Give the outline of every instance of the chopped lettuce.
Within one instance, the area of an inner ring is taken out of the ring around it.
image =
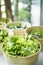
[[[0,21],[0,25],[4,25],[7,24],[7,21]]]
[[[43,38],[43,34],[40,30],[40,29],[35,30],[37,31],[32,31],[29,33],[27,34],[31,34],[35,37]]]
[[[26,25],[24,26],[23,27],[21,23],[16,23],[18,24],[13,25],[15,24],[11,24],[9,25],[8,23],[7,28],[12,29],[22,28],[25,29],[26,27]]]
[[[28,56],[33,54],[37,52],[39,50],[40,46],[39,42],[30,35],[28,36],[12,36],[7,39],[7,41],[5,41],[3,46],[3,50],[7,56],[8,55],[17,56],[22,56],[20,57],[24,56],[22,57],[27,56]]]
[[[1,44],[4,40],[4,38],[8,36],[8,35],[7,31],[3,30],[0,29],[0,42]]]

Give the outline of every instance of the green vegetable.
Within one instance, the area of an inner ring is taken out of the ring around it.
[[[4,40],[4,38],[8,36],[8,35],[7,31],[3,30],[0,29],[0,42],[1,44]]]
[[[9,25],[8,23],[7,28],[12,29],[21,28],[21,24],[11,25]]]
[[[39,29],[35,31],[31,31],[30,34],[31,34],[35,37],[43,38],[43,33],[39,30],[41,29]]]
[[[21,56],[27,56],[31,55],[35,53],[39,50],[40,46],[38,41],[34,39],[31,35],[27,36],[13,36],[8,38],[4,43],[3,47],[3,51],[4,51],[6,55],[19,56],[23,57]]]
[[[7,23],[8,22],[2,21],[0,21],[0,25],[3,25]]]
[[[23,27],[21,23],[19,23],[15,25],[10,25],[12,24],[9,25],[8,23],[7,28],[12,29],[23,28],[24,28],[25,30],[26,26]]]

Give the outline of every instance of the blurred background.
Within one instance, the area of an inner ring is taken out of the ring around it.
[[[29,22],[29,25],[34,26],[36,26],[43,25],[43,0],[0,0],[0,21],[9,21],[7,20],[12,21],[22,21]]]

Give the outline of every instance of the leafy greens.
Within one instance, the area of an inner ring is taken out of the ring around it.
[[[32,35],[28,35],[30,36],[12,36],[10,37],[4,42],[3,49],[6,55],[19,56],[21,56],[22,57],[31,55],[35,53],[39,50],[40,46],[39,42],[32,37]]]

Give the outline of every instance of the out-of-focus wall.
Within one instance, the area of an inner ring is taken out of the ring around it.
[[[43,0],[41,0],[41,1],[40,5],[41,3],[40,9],[41,7],[40,14],[40,25],[43,26]]]

